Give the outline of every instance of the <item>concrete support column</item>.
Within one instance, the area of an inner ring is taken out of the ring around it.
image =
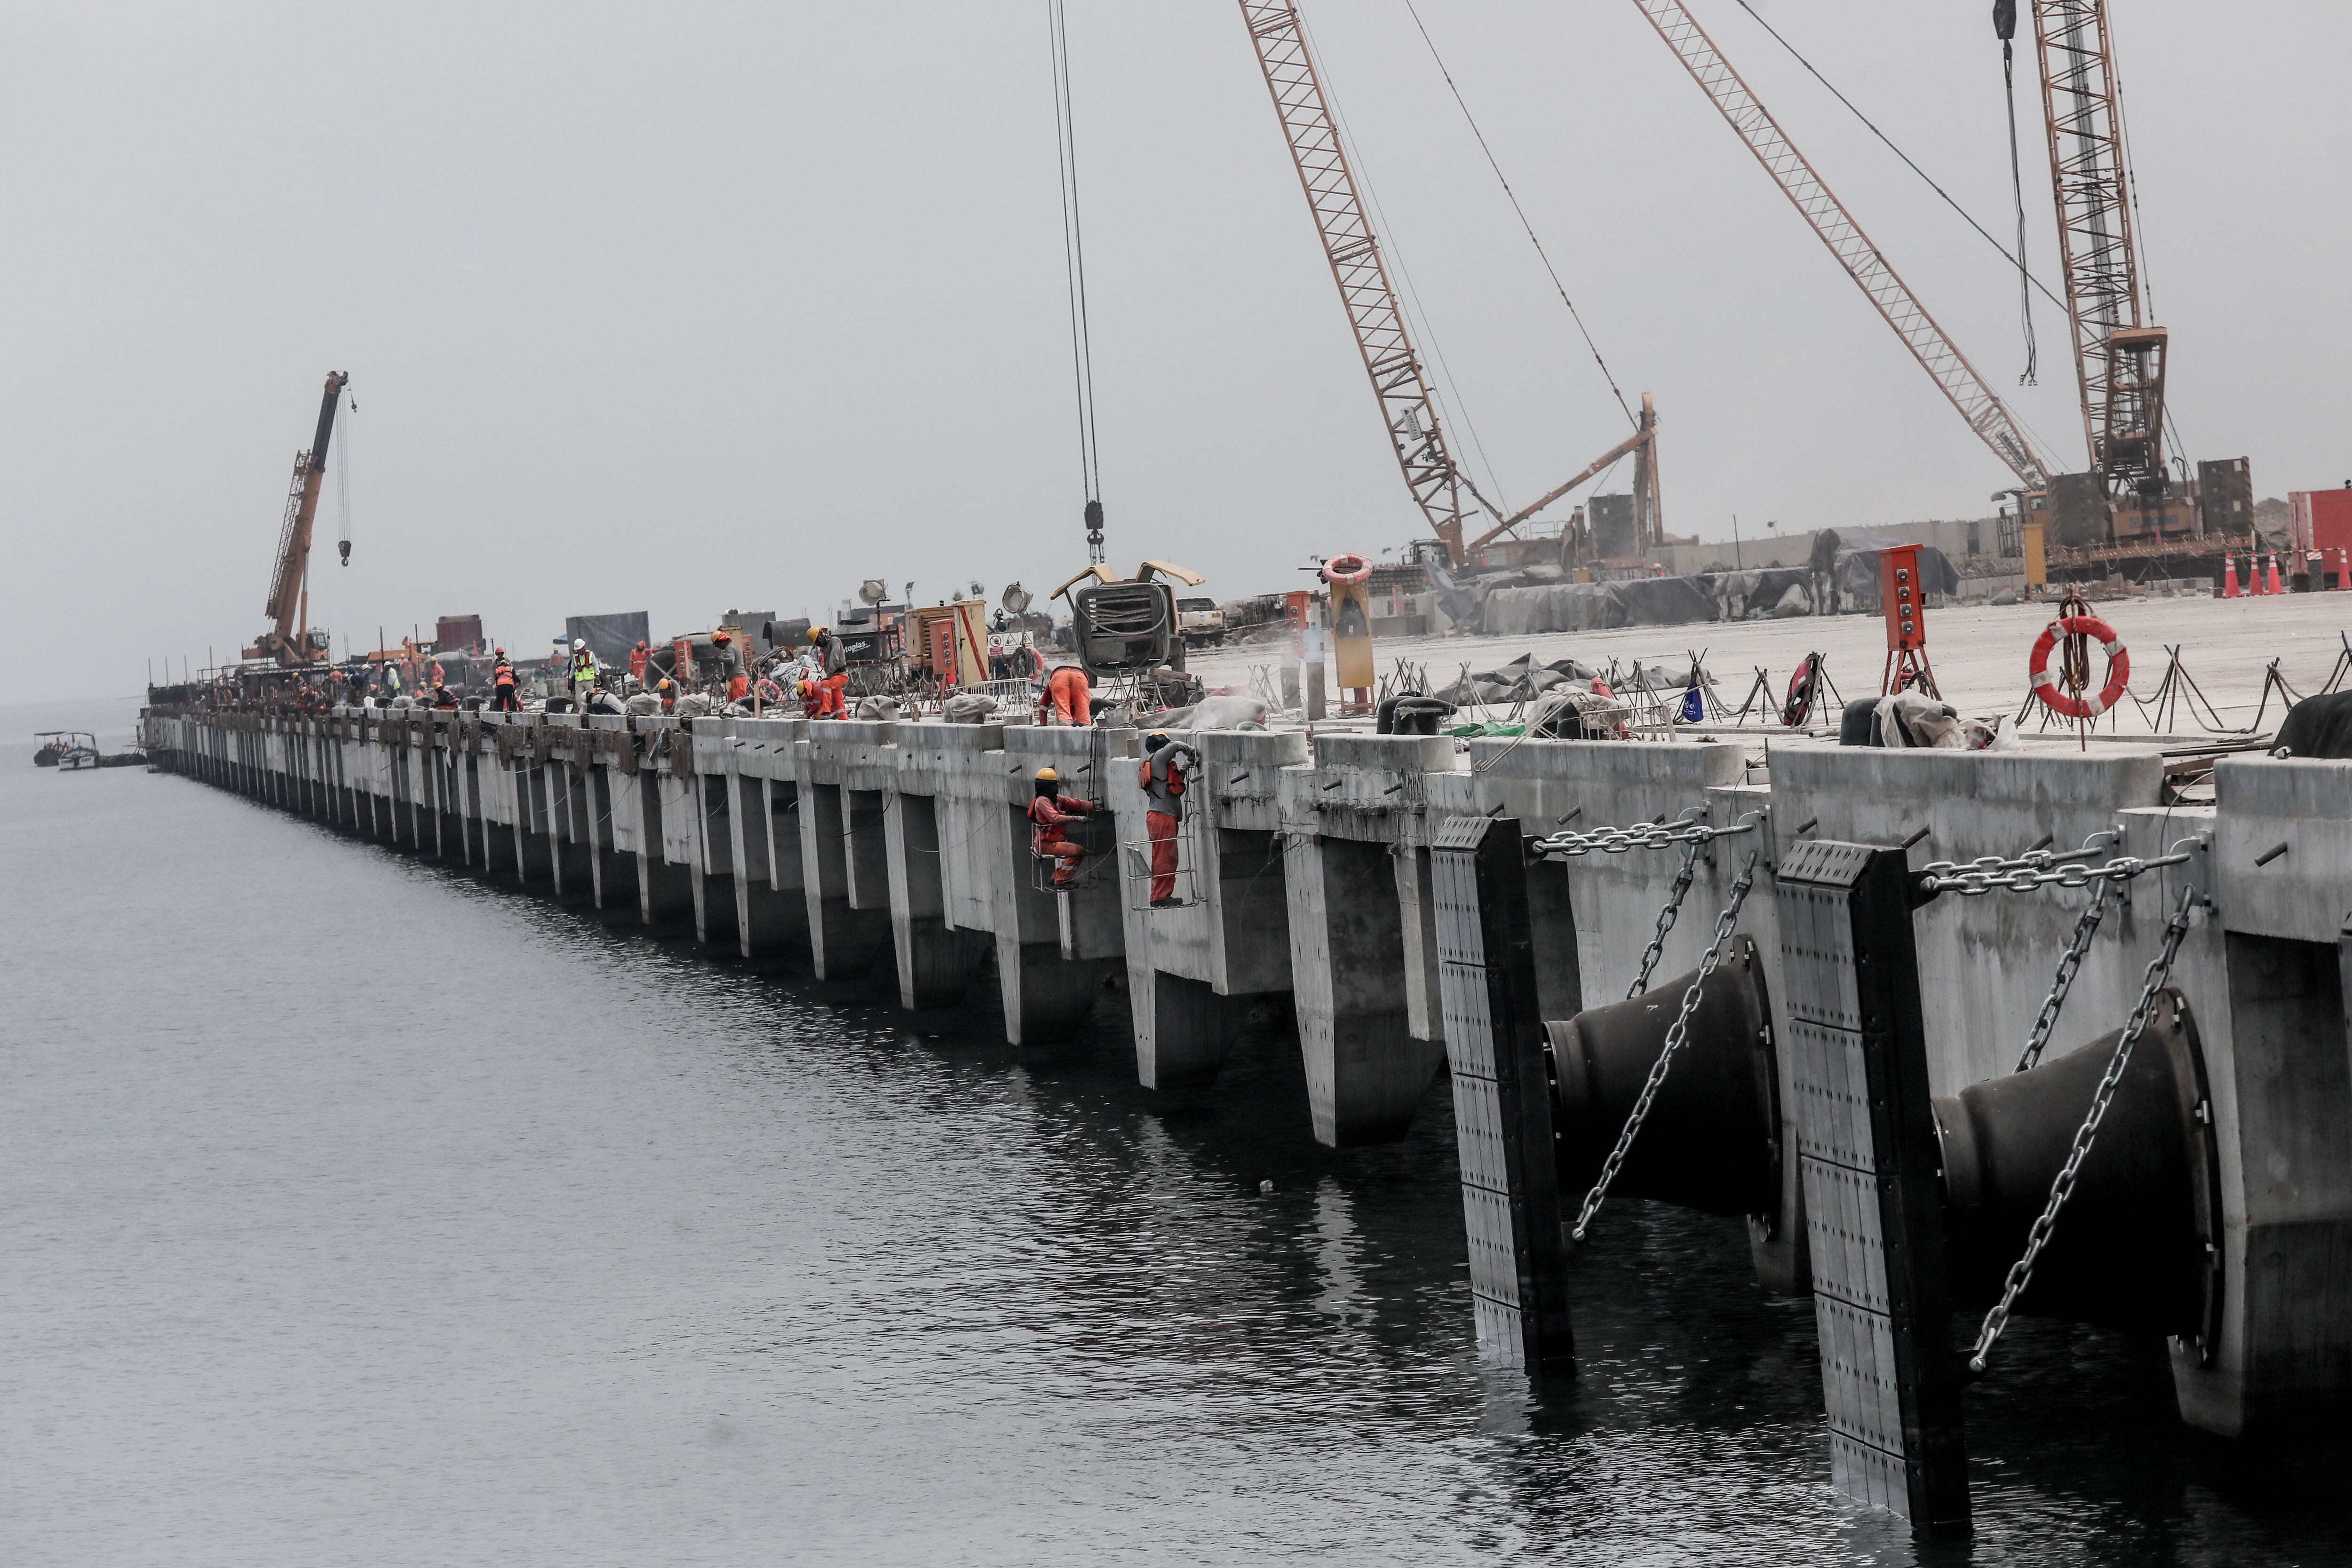
[[[1009,933],[998,933],[996,949],[1008,1043],[1031,1046],[1057,1043],[1072,1037],[1090,1014],[1115,961],[1105,959],[1073,962],[1063,958],[1059,940],[1026,944]]]
[[[969,982],[990,947],[986,934],[951,928],[946,919],[937,803],[933,797],[886,790],[883,806],[891,926],[901,1005],[911,1010],[952,1006],[963,1001]]]
[[[735,867],[734,777],[729,773],[699,771],[687,782],[699,810],[698,836],[693,846],[692,897],[698,940],[706,945],[733,948],[739,946]]]
[[[848,791],[839,785],[802,782],[798,793],[805,906],[813,965],[820,979],[852,978],[866,972],[887,954],[891,944],[887,908],[853,904],[851,892]]]
[[[1285,860],[1296,1011],[1317,1139],[1334,1148],[1391,1141],[1403,1137],[1443,1057],[1443,1043],[1414,1039],[1410,1028],[1404,940],[1395,868],[1388,843],[1298,834],[1286,842]]]
[[[741,776],[730,779],[737,796],[734,833],[736,925],[739,950],[746,959],[782,955],[806,938],[807,913],[801,885],[794,783],[763,777]]]

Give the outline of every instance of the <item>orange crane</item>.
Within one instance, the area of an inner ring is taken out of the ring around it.
[[[312,447],[296,455],[266,612],[272,623],[242,655],[247,659],[274,658],[281,667],[294,667],[327,662],[331,654],[326,634],[311,632],[307,622],[307,563],[336,412],[349,376],[340,371],[327,375]]]
[[[1639,545],[1644,550],[1663,534],[1655,450],[1657,419],[1649,396],[1633,434],[1536,503],[1507,517],[1484,497],[1452,456],[1400,302],[1350,167],[1295,5],[1288,0],[1240,0],[1240,5],[1407,487],[1454,566],[1629,454],[1636,455],[1635,502]],[[1473,503],[1495,522],[1475,540],[1465,540],[1465,519],[1474,515]]]

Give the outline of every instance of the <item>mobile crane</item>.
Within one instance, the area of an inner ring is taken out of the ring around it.
[[[307,563],[338,404],[349,378],[339,371],[327,376],[312,447],[296,454],[265,613],[272,622],[242,654],[247,660],[273,659],[280,667],[292,668],[326,663],[331,655],[328,633],[309,628],[307,615]]]

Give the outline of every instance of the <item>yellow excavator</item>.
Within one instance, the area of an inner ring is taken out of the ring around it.
[[[272,622],[242,654],[246,660],[274,659],[280,667],[294,668],[327,663],[331,658],[331,640],[327,632],[309,629],[307,614],[307,563],[336,412],[349,376],[340,371],[328,374],[312,447],[296,455],[266,612]]]

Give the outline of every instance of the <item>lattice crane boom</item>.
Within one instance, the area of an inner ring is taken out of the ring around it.
[[[2086,443],[2092,464],[2112,485],[2139,485],[2164,478],[2162,423],[2167,333],[2145,321],[2117,86],[2105,0],[2032,0],[2063,272]]]
[[[1997,394],[1992,392],[1712,42],[1680,0],[1635,0],[1636,5],[1721,113],[1974,431],[2030,490],[2046,488],[2050,469]]]
[[[349,377],[335,371],[326,378],[312,447],[297,454],[274,561],[270,590],[265,610],[272,623],[247,656],[274,656],[284,664],[310,663],[324,655],[306,646],[301,635],[307,623],[307,564],[337,407]]]
[[[1457,566],[1465,559],[1464,521],[1477,493],[1450,454],[1421,361],[1413,343],[1293,4],[1241,0],[1241,8],[1398,461],[1413,499]]]

